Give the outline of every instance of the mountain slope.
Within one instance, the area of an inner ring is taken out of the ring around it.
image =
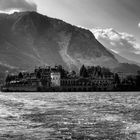
[[[138,71],[140,71],[140,67],[139,66],[135,64],[121,63],[120,62],[119,66],[117,66],[114,70],[113,68],[113,72],[123,72],[129,74],[137,74]]]
[[[113,54],[104,47],[101,43],[97,41],[92,33],[88,30],[71,25],[61,20],[56,19],[52,18],[39,14],[35,12],[22,12],[16,13],[10,15],[4,14],[0,14],[0,61],[3,66],[9,66],[10,69],[15,68],[21,70],[28,70],[32,69],[36,66],[49,65],[54,65],[59,64],[70,70],[71,69],[79,69],[83,64],[89,66],[98,65],[111,68],[111,69],[118,68],[120,65],[118,61]]]
[[[9,65],[23,69],[33,68],[37,65],[51,65],[60,64],[64,66],[69,69],[74,67],[79,68],[82,64],[89,65],[105,65],[111,67],[115,67],[118,63],[114,56],[110,52],[105,49],[103,45],[98,42],[90,31],[80,28],[76,27],[57,19],[50,18],[46,16],[41,15],[35,12],[22,12],[20,13],[15,13],[11,15],[1,14],[0,17],[0,61]]]
[[[110,51],[118,61],[120,63],[134,64],[140,66],[140,63],[134,62],[136,61],[129,60],[125,58],[114,52],[108,49],[108,51]]]

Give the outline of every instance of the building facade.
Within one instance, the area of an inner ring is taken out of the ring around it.
[[[60,87],[61,85],[60,81],[61,79],[61,74],[58,72],[51,72],[51,87]]]

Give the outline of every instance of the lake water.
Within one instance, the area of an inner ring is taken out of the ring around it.
[[[135,93],[0,93],[0,140],[140,140],[140,93]]]

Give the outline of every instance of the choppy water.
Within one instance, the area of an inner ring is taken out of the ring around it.
[[[0,140],[63,140],[61,139],[68,140],[140,140],[140,93],[0,93]]]

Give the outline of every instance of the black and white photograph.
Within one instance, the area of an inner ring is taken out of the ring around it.
[[[140,0],[0,0],[0,140],[140,140]]]

